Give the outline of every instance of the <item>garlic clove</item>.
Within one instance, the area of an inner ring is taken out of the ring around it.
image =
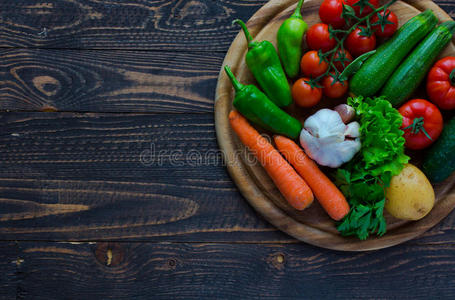
[[[356,113],[354,108],[346,104],[341,104],[337,106],[334,109],[340,116],[343,122],[346,124],[350,123],[354,118]]]
[[[351,138],[355,138],[360,137],[360,124],[357,122],[350,122],[346,127],[344,134],[347,137]]]

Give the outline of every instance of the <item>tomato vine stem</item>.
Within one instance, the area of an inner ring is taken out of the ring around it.
[[[371,26],[372,26],[369,21],[372,16],[380,11],[384,11],[384,15],[386,15],[385,13],[388,8],[398,0],[393,0],[378,8],[375,8],[372,4],[368,2],[368,5],[374,10],[366,16],[361,18],[356,16],[353,8],[347,5],[343,4],[343,11],[342,15],[344,19],[348,22],[355,20],[357,21],[346,30],[334,29],[329,25],[329,30],[330,36],[336,40],[337,44],[334,48],[324,53],[321,51],[319,51],[319,55],[321,60],[326,61],[329,65],[325,73],[315,78],[311,78],[307,83],[311,85],[311,86],[320,87],[318,84],[323,78],[334,72],[334,76],[332,76],[334,79],[333,84],[339,81],[339,77],[338,77],[341,73],[335,65],[334,60],[336,54],[340,49],[340,58],[344,52],[344,43],[349,34],[355,30],[359,25],[366,21],[367,21],[367,30],[372,33]],[[337,36],[338,33],[343,33],[343,36],[340,40]],[[344,67],[344,62],[342,57],[341,61]],[[331,55],[330,60],[325,59]]]

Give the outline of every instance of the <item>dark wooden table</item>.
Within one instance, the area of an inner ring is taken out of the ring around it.
[[[0,299],[83,299],[236,298],[414,298],[455,297],[455,213],[418,239],[386,250],[363,253],[345,253],[321,249],[300,242],[280,232],[263,220],[243,199],[220,162],[214,128],[213,105],[218,73],[225,54],[238,29],[230,24],[234,18],[247,19],[267,1],[251,0],[70,0],[52,1],[30,0],[1,0],[0,7],[0,253]],[[455,1],[437,1],[446,11],[455,17]]]

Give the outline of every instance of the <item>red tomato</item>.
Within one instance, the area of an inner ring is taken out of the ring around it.
[[[330,25],[334,28],[339,29],[345,27],[345,21],[342,17],[343,7],[343,0],[324,0],[321,5],[319,9],[319,16],[323,23]]]
[[[327,52],[336,46],[336,40],[330,37],[330,36],[327,24],[319,23],[310,27],[308,31],[306,36],[308,45],[310,49],[315,50],[322,50],[323,52]]]
[[[380,24],[379,23],[379,18],[377,14],[372,17],[371,20],[371,24],[375,24],[377,23],[379,24],[372,27],[374,32],[376,36],[383,37],[390,37],[397,31],[398,25],[398,19],[396,15],[388,9],[385,14],[387,23],[389,22],[392,24],[387,24],[384,26],[384,30],[382,30],[382,28]],[[384,17],[384,11],[380,11],[379,14]]]
[[[357,16],[360,17],[364,17],[368,15],[373,12],[373,9],[368,5],[363,8],[362,13],[360,13],[361,7],[356,5],[360,0],[344,0],[344,3],[354,8],[355,11]],[[371,1],[367,1],[376,8],[380,7],[379,6],[379,0],[369,0]]]
[[[333,76],[328,76],[323,79],[322,83],[323,87],[323,91],[324,95],[330,98],[339,98],[345,95],[348,90],[348,83],[347,81],[341,82],[337,82],[333,84],[334,80]]]
[[[308,82],[310,80],[307,78],[301,78],[295,82],[292,88],[292,94],[293,98],[297,105],[308,108],[314,106],[319,103],[322,97],[322,93],[321,89],[316,87],[312,88]]]
[[[370,37],[359,34],[363,31],[362,30],[363,26],[360,26],[350,33],[346,39],[345,43],[345,47],[355,58],[367,52],[374,50],[376,46],[376,38],[373,32]]]
[[[334,64],[338,71],[341,72],[353,61],[353,57],[351,55],[347,50],[343,49],[343,51],[339,50],[335,53],[334,58]],[[343,53],[344,58],[344,64],[343,66],[342,62],[338,60],[340,60],[340,53]]]
[[[405,146],[410,149],[417,150],[423,149],[429,146],[439,138],[443,128],[443,118],[439,110],[435,105],[428,101],[423,99],[415,99],[406,103],[398,109],[403,118],[403,124],[401,129],[405,131],[404,136],[406,140]]]
[[[315,78],[323,74],[327,71],[328,67],[328,63],[324,61],[321,61],[319,55],[318,56],[318,51],[313,50],[308,52],[302,57],[301,62],[301,70],[304,76],[309,77]]]
[[[448,110],[455,109],[455,57],[447,57],[438,61],[433,67],[430,71],[428,76],[427,83],[427,92],[431,101],[441,108]]]

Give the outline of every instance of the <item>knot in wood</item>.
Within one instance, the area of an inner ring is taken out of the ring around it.
[[[55,96],[61,89],[61,84],[59,80],[51,76],[47,75],[40,75],[42,76],[37,76],[32,79],[32,82],[35,88],[43,94],[48,97]]]
[[[282,270],[284,269],[286,260],[285,259],[285,255],[282,253],[273,253],[268,257],[267,262],[275,268],[275,269]]]
[[[125,255],[125,249],[120,243],[102,242],[96,244],[95,252],[94,253],[97,260],[103,265],[110,267],[115,267],[120,265],[124,261]]]
[[[170,258],[172,259],[169,259],[167,263],[169,271],[170,270],[172,270],[176,268],[177,264],[177,263],[176,259]]]

